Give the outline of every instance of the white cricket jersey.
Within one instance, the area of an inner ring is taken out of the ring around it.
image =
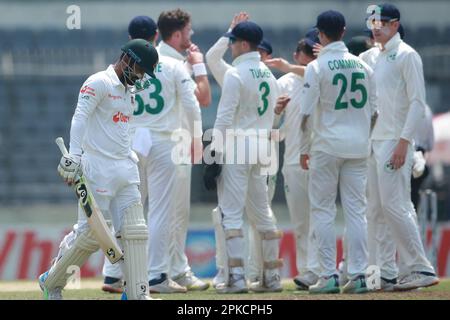
[[[159,54],[161,55],[170,57],[177,60],[181,62],[190,76],[191,78],[193,74],[193,73],[191,65],[186,61],[185,57],[172,47],[163,41],[162,41],[158,44],[157,49]],[[188,117],[184,116],[182,116],[182,128],[189,130],[193,135],[193,133],[192,128],[189,122],[189,121]],[[194,80],[193,82],[194,86],[194,90],[198,87]]]
[[[425,88],[422,61],[418,53],[411,47],[401,40],[398,32],[393,38],[386,43],[384,52],[377,47],[375,47],[361,54],[360,57],[373,68],[375,76],[378,94],[378,105],[380,113],[372,134],[372,140],[396,140],[403,138],[412,142],[417,128],[422,120],[424,122],[425,108]]]
[[[163,134],[170,134],[174,131],[183,127],[183,122],[186,117],[188,129],[193,129],[194,121],[199,121],[201,124],[201,113],[198,102],[195,95],[195,84],[182,62],[173,58],[160,53],[159,58],[159,62],[155,70],[155,79],[148,78],[144,83],[145,90],[136,93],[136,102],[133,121],[132,122],[132,127],[145,127],[151,129],[151,131]]]
[[[349,53],[345,45],[341,40],[329,44],[322,49],[317,59],[308,64],[305,74],[305,81],[301,96],[302,106],[300,115],[312,115],[312,119],[308,120],[312,126],[311,152],[321,151],[336,157],[347,158],[361,158],[369,156],[369,140],[371,116],[376,111],[376,88],[372,70],[367,64],[357,57]],[[308,140],[311,136],[310,132],[301,135],[301,154],[310,154]]]
[[[278,95],[278,87],[274,76],[264,63],[260,62],[260,54],[257,52],[250,52],[237,57],[233,62],[233,67],[228,70],[225,74],[222,88],[222,92],[214,128],[221,131],[224,135],[226,129],[264,129],[271,130],[274,116],[274,109]]]
[[[299,100],[301,91],[303,87],[304,81],[303,77],[293,73],[288,73],[281,77],[277,81],[280,91],[280,95],[285,94],[289,95],[291,99],[284,111],[284,122],[281,128],[282,133],[285,137],[284,142],[285,140],[284,165],[298,165],[300,157],[300,137],[301,131],[299,130],[300,126],[300,112],[301,104]]]
[[[133,112],[134,106],[134,97],[130,92],[120,81],[111,64],[106,70],[97,73],[89,77],[84,83],[80,91],[76,108],[72,121],[70,133],[70,154],[82,155],[82,151],[93,152],[115,159],[126,159],[131,153],[130,145],[129,122]]]

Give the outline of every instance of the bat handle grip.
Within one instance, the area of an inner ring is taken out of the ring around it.
[[[55,142],[59,148],[63,156],[67,156],[69,154],[67,149],[64,143],[64,141],[62,137],[57,137],[59,138],[56,138]]]

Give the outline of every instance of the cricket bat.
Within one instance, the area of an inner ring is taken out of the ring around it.
[[[122,259],[123,253],[111,231],[98,207],[86,181],[82,174],[75,180],[74,187],[78,200],[87,218],[87,220],[99,244],[101,249],[110,262],[113,264]],[[62,137],[58,137],[55,141],[61,152],[64,156],[69,155]]]

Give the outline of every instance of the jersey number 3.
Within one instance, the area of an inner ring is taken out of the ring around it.
[[[353,107],[359,109],[364,107],[367,101],[367,91],[364,85],[358,82],[358,80],[365,79],[365,73],[356,72],[352,73],[351,80],[351,86],[350,91],[352,92],[361,91],[361,101],[356,101],[356,99],[350,99],[350,102]],[[334,76],[332,84],[337,86],[341,79],[342,84],[340,92],[335,104],[335,110],[348,109],[348,101],[342,101],[342,99],[345,94],[347,90],[347,86],[348,82],[346,77],[343,73],[339,73]]]
[[[269,101],[268,103],[267,97],[270,93],[270,88],[267,82],[264,81],[263,83],[262,81],[259,87],[259,90],[262,94],[261,99],[263,103],[263,104],[262,108],[260,105],[258,108],[258,114],[261,116],[265,113],[268,107]]]
[[[144,111],[150,114],[157,114],[161,112],[164,106],[164,98],[160,95],[162,88],[161,82],[155,78],[149,79],[150,83],[154,85],[155,89],[153,92],[149,93],[149,99],[156,101],[156,106],[152,108],[149,104],[145,104],[143,98],[138,94],[136,94],[136,100],[138,104],[138,108],[134,111],[133,115],[136,116],[143,114]]]

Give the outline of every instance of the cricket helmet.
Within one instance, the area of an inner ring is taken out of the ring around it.
[[[133,39],[126,43],[126,44],[120,49],[142,68],[150,77],[155,78],[154,71],[159,59],[158,53],[151,43],[145,40],[141,39]]]

